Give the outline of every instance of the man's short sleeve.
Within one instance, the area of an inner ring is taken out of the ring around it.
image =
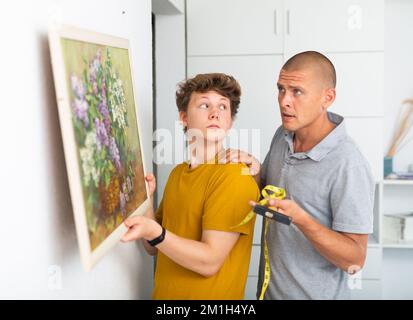
[[[374,195],[374,181],[368,165],[359,164],[346,170],[339,171],[332,188],[330,199],[333,217],[332,228],[337,231],[342,232],[362,234],[373,233],[373,217]]]
[[[251,176],[242,174],[242,169],[246,166],[239,164],[229,164],[224,166],[213,176],[206,192],[206,198],[204,206],[204,210],[202,220],[202,230],[212,230],[232,232],[239,232],[245,234],[250,234],[253,230],[255,219],[255,215],[251,222],[235,228],[247,215],[252,209],[249,204],[249,200],[257,201],[259,198],[259,190],[254,180]]]

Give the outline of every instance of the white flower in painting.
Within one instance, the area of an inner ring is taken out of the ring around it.
[[[125,118],[126,112],[126,101],[123,88],[123,84],[121,79],[117,78],[116,73],[114,76],[115,81],[112,82],[110,89],[111,94],[110,99],[111,110],[114,122],[118,123],[118,127],[122,129],[126,127],[126,122]]]
[[[98,185],[99,177],[99,173],[95,165],[96,148],[97,148],[96,134],[92,131],[87,134],[85,142],[85,147],[80,148],[80,156],[82,163],[83,175],[83,179],[85,186],[89,186],[92,181],[97,188]]]

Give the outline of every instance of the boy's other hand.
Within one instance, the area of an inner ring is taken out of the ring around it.
[[[234,149],[227,149],[225,153],[219,160],[219,163],[243,163],[248,166],[250,175],[255,176],[259,174],[260,172],[261,165],[259,161],[249,153],[240,150]]]
[[[147,181],[149,189],[149,194],[151,198],[156,188],[156,180],[155,176],[151,173],[149,173],[149,174],[145,176],[145,180]]]

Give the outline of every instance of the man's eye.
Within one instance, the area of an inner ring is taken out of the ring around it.
[[[204,103],[205,104],[201,104],[200,107],[202,109],[207,109],[208,107],[208,105]]]
[[[220,110],[226,110],[227,108],[227,106],[222,104],[221,106],[220,104]]]
[[[302,95],[302,91],[298,89],[295,89],[294,91],[294,95],[297,96],[298,96]]]
[[[279,94],[280,93],[284,93],[285,91],[285,89],[281,87],[278,87]]]

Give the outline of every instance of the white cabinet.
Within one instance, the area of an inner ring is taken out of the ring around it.
[[[377,182],[382,180],[383,176],[383,148],[381,136],[383,129],[383,118],[379,117],[375,118],[352,118],[345,118],[347,132],[354,140],[362,153],[369,163],[375,180]]]
[[[320,51],[331,59],[337,70],[337,98],[330,111],[343,115],[346,120],[348,133],[355,141],[370,164],[375,180],[381,182],[383,171],[383,140],[384,48],[384,0],[259,0],[187,0],[187,77],[206,72],[223,72],[233,75],[241,84],[242,92],[240,109],[234,124],[235,129],[248,130],[247,140],[238,144],[241,149],[248,150],[263,161],[276,128],[281,124],[276,85],[279,71],[286,59],[298,52],[308,50]],[[382,249],[380,241],[380,230],[381,226],[380,205],[376,205],[374,231],[369,244],[367,259],[362,275],[363,288],[352,293],[352,298],[381,298],[381,271]],[[255,299],[259,259],[262,219],[258,218],[256,223],[251,261],[245,295],[245,299]],[[252,141],[254,129],[259,129],[260,142],[258,150]],[[382,193],[379,188],[376,194],[380,200]]]
[[[361,282],[361,286],[353,289],[351,291],[351,299],[354,300],[378,300],[382,299],[382,280],[378,279],[370,280],[364,280],[364,278]]]
[[[390,214],[406,213],[413,212],[413,181],[407,180],[384,180],[383,183],[381,198],[381,215]],[[413,241],[399,241],[396,239],[390,239],[386,238],[382,231],[380,232],[383,248],[388,249],[413,249]],[[381,228],[383,229],[388,221],[382,219]]]
[[[384,114],[384,52],[365,52],[363,53],[343,53],[325,54],[334,64],[337,73],[336,100],[330,108],[330,110],[343,116],[360,117],[382,117]]]
[[[275,54],[283,52],[283,37],[284,33],[283,14],[283,0],[277,0],[239,0],[187,0],[187,34],[188,56],[203,55],[229,55],[252,54]]]
[[[380,51],[384,50],[384,0],[316,0],[306,1],[298,0],[286,0],[284,5],[286,17],[285,51],[292,53],[309,50],[314,50],[323,52],[374,51]]]
[[[257,300],[256,294],[257,292],[257,290],[258,276],[248,276],[247,279],[245,290],[244,299],[247,300]]]
[[[242,93],[240,107],[233,126],[233,131],[228,139],[229,146],[233,148],[241,148],[250,152],[258,157],[263,161],[268,150],[273,136],[277,128],[281,123],[277,98],[276,82],[278,78],[278,74],[283,63],[281,55],[269,55],[267,56],[236,56],[188,57],[188,76],[191,77],[199,73],[217,72],[221,72],[233,75],[240,82]]]

